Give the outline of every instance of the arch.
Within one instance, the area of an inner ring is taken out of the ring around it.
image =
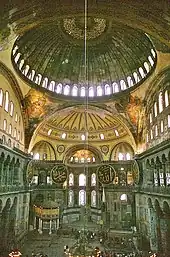
[[[94,97],[94,89],[91,85],[91,87],[89,87],[89,97]]]
[[[42,82],[42,87],[47,88],[48,86],[48,79],[49,78],[45,77]]]
[[[74,85],[72,89],[72,96],[77,96],[78,94],[78,87]]]
[[[48,154],[47,155],[46,161],[47,160],[56,160],[56,153],[54,148],[49,142],[42,140],[40,141],[38,141],[33,147],[30,152],[34,153],[32,154],[39,153],[40,155],[40,160],[43,160],[44,158],[44,153]]]
[[[48,86],[48,90],[52,91],[53,92],[54,92],[55,86],[55,81],[51,81],[49,85]]]
[[[148,207],[151,208],[153,208],[153,206],[151,198],[148,198],[147,203],[148,203]]]
[[[63,85],[60,83],[58,84],[57,84],[55,88],[55,92],[58,94],[61,94],[62,92]]]
[[[79,145],[72,146],[67,149],[65,153],[64,160],[62,161],[67,162],[67,160],[70,160],[70,158],[76,151],[84,149],[84,144],[77,144]],[[93,152],[97,160],[95,161],[101,162],[103,159],[102,153],[96,148],[94,146],[88,145],[86,148],[86,150],[88,150],[92,152],[92,154]]]
[[[81,87],[80,90],[80,95],[81,97],[85,97],[86,93],[85,87]]]
[[[70,86],[69,85],[65,85],[64,88],[64,92],[63,90],[64,95],[69,95],[70,93]]]
[[[170,214],[170,208],[168,203],[166,202],[168,201],[164,201],[163,204],[163,212],[167,214]]]
[[[127,155],[125,154],[129,153],[130,155],[130,159],[133,159],[134,154],[134,150],[130,144],[126,142],[121,142],[117,144],[112,148],[110,156],[110,160],[119,160],[119,153],[123,154],[122,155],[122,160],[127,160]]]
[[[111,86],[109,84],[105,84],[105,95],[110,95],[111,93]]]

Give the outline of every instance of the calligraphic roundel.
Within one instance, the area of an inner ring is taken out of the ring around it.
[[[67,178],[67,169],[65,165],[61,164],[54,166],[51,171],[53,181],[56,183],[64,183]]]
[[[100,183],[104,184],[108,184],[112,183],[115,177],[115,171],[113,167],[109,165],[101,165],[98,169],[98,178]]]

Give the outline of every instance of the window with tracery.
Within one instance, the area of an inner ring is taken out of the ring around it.
[[[69,191],[68,200],[68,205],[69,207],[73,207],[74,203],[74,194],[73,190],[71,190]],[[81,204],[79,203],[79,205],[83,205]]]
[[[79,206],[82,206],[80,205],[84,206],[86,203],[86,191],[84,190],[80,190],[79,193]]]
[[[91,176],[91,186],[96,186],[96,174],[94,172]]]
[[[94,189],[91,193],[91,205],[92,207],[96,207],[96,192]]]
[[[74,177],[73,173],[70,173],[69,176],[69,186],[73,186],[74,184]]]

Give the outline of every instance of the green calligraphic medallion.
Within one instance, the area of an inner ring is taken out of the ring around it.
[[[99,167],[97,171],[98,171],[98,178],[100,183],[104,184],[108,184],[112,183],[115,177],[115,171],[113,167],[109,165],[103,165]]]
[[[53,181],[56,183],[64,183],[67,178],[67,169],[65,165],[57,165],[53,167],[51,171]]]

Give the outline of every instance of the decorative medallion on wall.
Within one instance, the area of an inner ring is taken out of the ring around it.
[[[140,171],[139,166],[136,160],[135,159],[133,166],[132,165],[133,175],[134,183],[137,184],[139,184],[140,180]]]
[[[107,145],[102,145],[101,147],[100,145],[101,151],[101,152],[105,154],[106,155],[109,151],[109,146]]]
[[[65,146],[63,145],[58,145],[57,148],[57,152],[59,153],[63,153],[65,150]]]
[[[112,183],[115,177],[115,171],[113,167],[109,165],[103,165],[99,167],[97,171],[98,173],[98,178],[100,183],[104,184],[108,184]]]
[[[65,165],[61,164],[62,165],[57,165],[52,168],[51,172],[53,181],[56,183],[64,183],[67,178],[67,169]]]

